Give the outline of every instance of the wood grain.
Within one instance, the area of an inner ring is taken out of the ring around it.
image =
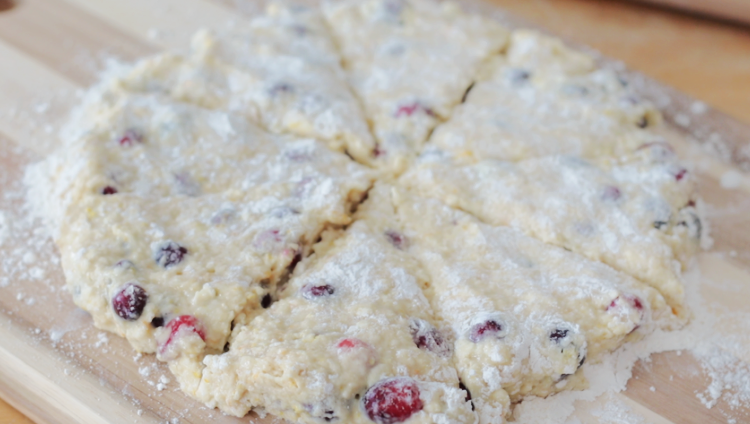
[[[53,110],[57,104],[44,104],[44,114],[3,114],[3,109],[35,109],[35,102],[57,92],[60,110],[76,101],[71,92],[94,81],[103,52],[126,60],[167,48],[187,46],[189,34],[201,26],[220,26],[237,17],[236,10],[252,10],[248,2],[229,0],[206,1],[202,0],[131,0],[25,0],[16,8],[0,15],[0,60],[14,66],[0,66],[0,179],[19,179],[22,166],[38,154],[46,152],[54,142],[54,133],[39,127],[40,118],[52,122],[64,115]],[[54,268],[46,281],[17,281],[0,292],[0,395],[19,407],[36,422],[132,422],[155,423],[179,417],[181,423],[217,422],[228,423],[248,422],[205,409],[178,391],[172,382],[165,391],[158,392],[137,369],[150,366],[155,376],[169,373],[150,356],[136,359],[125,341],[112,335],[103,345],[89,318],[75,309],[62,289],[61,269]],[[704,99],[750,122],[750,83],[748,69],[750,36],[736,28],[627,3],[575,0],[496,0],[492,2],[576,41],[589,44],[645,72]],[[697,364],[689,356],[667,353],[653,356],[651,364],[639,364],[622,400],[655,423],[726,422],[718,409],[708,410],[698,403],[692,391],[705,386],[705,380],[694,374],[684,375],[673,372],[673,367],[694,368]],[[719,250],[750,250],[750,222],[745,214],[737,213],[718,223],[714,232]],[[728,164],[717,161],[701,172],[701,192],[712,204],[729,205],[749,199],[746,191],[728,192],[717,183]],[[750,129],[714,112],[703,117],[738,150],[750,139]],[[750,266],[750,257],[730,259],[717,258],[708,269],[718,275],[730,268],[742,278]],[[650,82],[647,88],[674,94],[677,103],[668,107],[669,116],[682,112],[692,101]],[[716,301],[724,302],[730,310],[743,310],[744,302],[728,293],[714,293]],[[35,303],[27,306],[18,301],[18,296],[34,293]],[[51,343],[49,335],[62,328],[66,330],[59,340]],[[42,245],[41,254],[55,255],[54,245]],[[0,402],[0,419],[13,411]],[[270,423],[275,419],[260,420],[252,415],[249,422]],[[585,418],[581,407],[582,422],[597,422],[596,418]],[[24,146],[26,153],[16,153],[15,145]],[[686,152],[701,143],[683,146]],[[8,253],[9,246],[2,246],[0,255]]]
[[[745,24],[750,24],[750,3],[746,0],[713,0],[709,1],[701,0],[634,0],[637,1],[642,1],[658,5],[676,8],[694,13],[707,15],[718,18]]]

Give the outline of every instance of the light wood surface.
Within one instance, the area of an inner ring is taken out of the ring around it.
[[[53,129],[75,99],[74,91],[93,82],[102,62],[101,51],[127,60],[165,48],[186,45],[188,34],[203,25],[218,26],[236,17],[237,1],[225,0],[220,4],[197,0],[24,0],[16,9],[0,14],[0,175],[8,181],[19,179],[23,165],[55,145],[54,133],[39,123],[41,118]],[[49,291],[62,285],[61,271],[53,266],[48,280],[15,282],[0,292],[0,396],[40,423],[160,422],[180,416],[181,423],[217,422],[222,423],[247,422],[206,410],[177,391],[173,382],[165,391],[158,391],[148,382],[169,373],[149,356],[134,360],[132,351],[123,340],[111,335],[106,343],[97,345],[101,333],[91,327],[90,319],[75,311],[65,293]],[[573,0],[496,0],[492,2],[573,41],[587,44],[638,69],[699,98],[740,119],[750,122],[750,36],[747,30],[625,2]],[[690,355],[654,354],[650,368],[639,364],[622,400],[654,423],[727,422],[717,409],[708,410],[699,403],[694,392],[707,384]],[[715,224],[716,251],[749,250],[750,222],[741,213]],[[715,161],[701,174],[701,195],[719,206],[748,197],[747,192],[728,193],[716,183],[728,165]],[[707,268],[724,278],[728,273],[749,281],[750,259],[729,261],[706,254],[701,260],[715,266]],[[708,115],[714,123],[722,123],[718,131],[733,142],[750,139],[750,130],[719,115]],[[746,307],[736,294],[706,293],[736,311]],[[28,422],[7,404],[0,402],[0,423]],[[597,422],[586,411],[591,405],[579,406],[581,422]],[[18,294],[36,295],[34,305],[24,305],[17,300]],[[139,367],[156,367],[148,379],[137,372]],[[53,342],[46,335],[65,328],[62,338]],[[683,98],[667,110],[673,111],[691,103]],[[669,380],[675,369],[692,370]],[[42,100],[44,113],[36,114],[23,111],[39,108]],[[54,255],[54,247],[46,243],[42,251]],[[25,148],[18,153],[13,146]],[[2,113],[13,108],[14,114]]]
[[[672,7],[692,12],[697,14],[710,16],[743,24],[750,24],[750,1],[746,0],[644,0],[639,0],[663,6]]]

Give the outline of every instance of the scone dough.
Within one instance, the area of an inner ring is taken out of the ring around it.
[[[328,22],[341,48],[343,59],[353,87],[363,104],[378,143],[377,157],[391,171],[400,172],[417,153],[433,128],[448,117],[471,84],[482,62],[503,49],[507,39],[507,31],[496,22],[476,14],[467,14],[455,3],[447,1],[437,2],[426,0],[347,0],[325,2],[324,11]]]
[[[138,92],[163,93],[177,100],[193,103],[205,107],[244,115],[272,132],[318,138],[334,150],[348,153],[361,162],[369,163],[374,159],[375,145],[358,102],[350,90],[339,61],[339,57],[318,10],[300,6],[284,7],[271,3],[264,14],[223,33],[217,34],[203,30],[193,37],[191,49],[188,54],[169,52],[141,61],[111,81],[112,89]]]
[[[155,352],[167,359],[176,356],[169,349],[180,318],[188,315],[210,352],[224,349],[232,322],[239,313],[254,314],[266,296],[275,296],[275,286],[308,251],[323,230],[351,222],[350,211],[370,187],[374,174],[341,154],[333,152],[315,140],[272,135],[249,123],[245,118],[156,97],[135,95],[100,101],[81,118],[91,123],[68,147],[68,159],[61,172],[75,172],[75,176],[65,188],[67,209],[58,244],[68,285],[77,304],[91,313],[97,326],[125,336],[138,351]]]
[[[656,288],[675,309],[676,314],[682,314],[683,286],[680,280],[680,259],[686,260],[699,246],[700,222],[690,198],[693,188],[689,173],[668,157],[659,156],[659,162],[636,158],[623,164],[598,164],[569,156],[553,156],[531,159],[515,163],[492,160],[481,161],[471,165],[458,165],[439,155],[429,155],[418,165],[400,178],[403,185],[424,196],[437,198],[452,206],[471,213],[488,223],[515,227],[540,240],[566,248],[630,274]]]
[[[296,273],[280,292],[280,299],[248,325],[235,328],[227,353],[207,356],[194,397],[240,417],[255,408],[298,422],[312,423],[327,422],[360,423],[397,421],[379,420],[367,402],[380,385],[400,379],[417,387],[419,406],[408,414],[409,423],[473,423],[475,416],[451,364],[452,342],[441,330],[422,291],[429,284],[416,260],[403,253],[404,246],[399,238],[401,231],[389,218],[393,213],[387,190],[375,188],[358,212],[359,218],[344,234],[332,241],[324,239],[316,248],[316,252]]]
[[[503,423],[524,398],[586,387],[581,367],[656,329],[669,330],[685,323],[681,274],[698,251],[706,229],[697,212],[692,175],[657,134],[660,115],[649,103],[639,101],[614,72],[597,69],[592,58],[564,46],[559,40],[523,29],[509,33],[490,18],[465,12],[452,2],[424,0],[326,0],[320,8],[270,5],[264,14],[224,32],[199,31],[188,52],[167,52],[112,71],[86,97],[63,134],[61,153],[48,161],[59,211],[57,241],[68,286],[76,304],[91,314],[97,327],[125,336],[133,347],[166,362],[185,393],[226,413],[242,417],[251,410],[305,423]]]
[[[394,191],[398,218],[404,228],[410,254],[418,258],[431,277],[432,284],[427,293],[439,317],[450,324],[455,340],[455,362],[462,382],[470,392],[481,423],[498,423],[511,400],[515,403],[530,395],[545,397],[554,392],[585,387],[586,381],[578,370],[586,361],[596,363],[606,353],[657,328],[674,328],[680,324],[663,298],[656,290],[607,266],[532,238],[515,229],[484,224],[475,218],[433,199],[424,199],[404,191]]]
[[[566,47],[559,40],[528,30],[517,30],[512,33],[507,54],[495,57],[483,69],[483,75],[468,94],[465,102],[457,107],[450,120],[435,129],[426,146],[450,152],[458,160],[468,164],[485,158],[515,161],[529,158],[559,154],[574,155],[589,158],[627,154],[647,143],[659,141],[659,137],[645,129],[658,125],[661,119],[659,114],[650,103],[639,99],[623,80],[610,70],[596,68],[591,58]]]

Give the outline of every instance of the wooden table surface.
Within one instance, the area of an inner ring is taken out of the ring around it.
[[[750,28],[695,17],[628,1],[566,0],[492,0],[493,2],[526,19],[574,41],[594,47],[606,55],[623,61],[629,66],[691,95],[742,121],[750,123]],[[0,424],[31,424],[29,420],[0,399]]]

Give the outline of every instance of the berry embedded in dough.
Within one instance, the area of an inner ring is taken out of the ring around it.
[[[274,2],[265,13],[228,31],[217,34],[203,30],[194,36],[189,54],[167,52],[140,61],[125,71],[109,85],[112,90],[167,95],[177,100],[242,115],[272,132],[318,138],[333,150],[347,153],[363,163],[371,163],[374,156],[375,143],[357,100],[350,91],[332,40],[318,10],[300,6],[286,7]],[[136,130],[128,130],[119,140],[123,146],[139,143],[143,136]]]
[[[127,338],[133,347],[166,362],[185,393],[228,414],[243,416],[252,410],[303,423],[408,424],[504,423],[523,399],[586,387],[582,366],[657,329],[669,330],[685,323],[681,274],[707,237],[691,168],[684,167],[659,133],[660,114],[613,71],[597,69],[592,58],[535,31],[517,30],[512,33],[481,13],[468,13],[449,0],[326,0],[321,8],[270,5],[263,14],[221,32],[199,31],[187,53],[167,52],[115,70],[88,93],[63,133],[60,152],[48,161],[58,207],[51,211],[59,229],[55,236],[73,302],[90,313],[96,326]]]
[[[456,3],[448,1],[435,2],[424,0],[350,0],[326,2],[323,8],[328,23],[341,48],[345,66],[355,91],[361,100],[378,143],[377,162],[398,174],[418,154],[432,129],[449,116],[473,81],[482,61],[500,52],[507,42],[507,31],[496,22],[479,15],[466,13]]]
[[[578,371],[585,361],[597,362],[607,353],[658,328],[674,328],[681,324],[660,294],[645,284],[607,266],[556,246],[546,244],[511,228],[487,225],[468,214],[451,208],[437,200],[421,198],[399,189],[395,197],[399,220],[412,243],[407,252],[419,260],[431,279],[431,289],[426,292],[439,318],[448,322],[454,334],[454,360],[462,383],[472,395],[481,423],[494,423],[502,419],[499,411],[509,411],[508,402],[518,402],[530,395],[544,397],[561,390],[585,387],[583,375]]]
[[[471,423],[476,420],[451,362],[452,340],[432,315],[430,304],[421,290],[430,285],[416,260],[393,246],[383,234],[386,229],[402,231],[395,220],[387,189],[375,186],[357,212],[358,220],[335,240],[316,246],[314,255],[306,259],[280,293],[280,299],[246,325],[236,326],[227,353],[207,356],[198,375],[202,376],[195,393],[198,399],[238,416],[257,408],[295,422],[314,423],[325,421],[352,423]],[[178,378],[192,379],[191,375],[179,374]]]
[[[570,156],[553,156],[530,159],[516,163],[486,160],[469,165],[457,165],[450,158],[426,159],[401,177],[402,184],[423,196],[439,199],[452,206],[471,213],[487,223],[514,227],[542,241],[566,248],[593,260],[600,261],[640,279],[658,290],[679,315],[683,314],[683,287],[679,274],[700,246],[699,219],[690,203],[694,183],[688,179],[677,181],[674,177],[674,169],[679,166],[674,160],[654,161],[640,156],[648,152],[638,152],[620,162],[607,162],[599,164]]]
[[[590,158],[628,154],[645,143],[661,140],[659,136],[643,129],[658,124],[661,120],[659,113],[648,101],[641,100],[627,82],[611,70],[597,69],[592,58],[565,46],[557,39],[532,31],[520,29],[511,34],[508,52],[493,58],[482,71],[482,77],[474,84],[463,103],[458,106],[449,120],[435,129],[427,145],[450,152],[459,162],[470,163],[486,159],[516,161],[536,157],[559,154],[574,155]]]
[[[222,351],[229,337],[233,320],[254,315],[269,306],[277,284],[289,274],[326,228],[350,224],[352,206],[359,202],[371,185],[374,173],[318,141],[270,134],[240,116],[141,94],[112,98],[84,109],[80,119],[89,125],[67,141],[68,157],[58,177],[59,192],[63,194],[64,216],[58,241],[66,276],[76,304],[91,313],[97,326],[125,336],[138,351],[158,352],[162,359],[175,359],[182,353],[179,349],[197,349],[186,354],[199,358],[202,354]],[[174,343],[188,315],[200,337],[187,343]],[[132,133],[138,127],[139,141],[126,146],[119,142],[123,133]],[[100,186],[118,186],[117,194],[101,195]],[[288,152],[304,152],[305,161],[289,159]]]

